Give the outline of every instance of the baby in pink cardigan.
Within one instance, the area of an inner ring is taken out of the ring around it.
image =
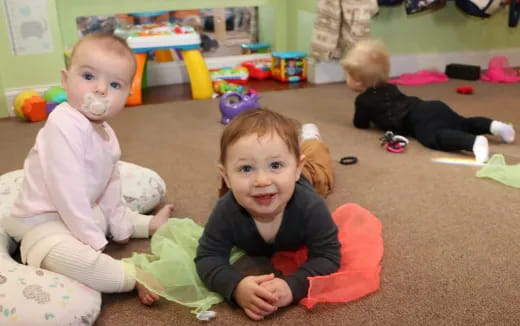
[[[88,34],[75,45],[68,68],[62,71],[62,84],[67,93],[67,101],[56,107],[37,136],[35,144],[28,154],[24,164],[25,179],[19,196],[13,208],[11,216],[3,220],[4,227],[11,236],[21,243],[22,261],[32,266],[44,268],[73,278],[100,292],[126,292],[137,288],[141,303],[149,305],[159,298],[136,281],[136,268],[102,253],[109,239],[122,244],[127,243],[130,237],[148,237],[166,222],[173,210],[173,205],[166,205],[154,216],[141,215],[126,208],[121,198],[121,181],[117,166],[121,153],[117,138],[113,130],[105,121],[123,110],[136,68],[134,56],[125,41],[111,34]]]

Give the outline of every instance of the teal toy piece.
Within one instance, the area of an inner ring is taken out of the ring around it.
[[[52,87],[44,93],[43,97],[45,101],[49,102],[53,102],[59,104],[64,102],[67,100],[67,96],[65,91],[62,87],[58,86],[53,86],[55,87]]]

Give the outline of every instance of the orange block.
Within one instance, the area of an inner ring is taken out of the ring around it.
[[[45,120],[47,118],[46,105],[46,101],[39,96],[34,96],[25,100],[22,107],[22,111],[27,120],[34,122]]]

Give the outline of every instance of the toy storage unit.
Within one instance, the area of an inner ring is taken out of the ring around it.
[[[294,82],[305,81],[307,78],[307,66],[306,53],[302,52],[292,51],[288,51],[284,52],[272,52],[272,57],[271,74],[272,78],[276,79],[283,82]]]

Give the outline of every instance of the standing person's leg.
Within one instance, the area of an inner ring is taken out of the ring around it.
[[[332,190],[334,182],[331,158],[329,150],[327,145],[321,141],[321,139],[318,128],[313,124],[304,124],[302,127],[302,142],[300,146],[302,154],[306,156],[302,173],[311,183],[321,197],[325,198]]]

